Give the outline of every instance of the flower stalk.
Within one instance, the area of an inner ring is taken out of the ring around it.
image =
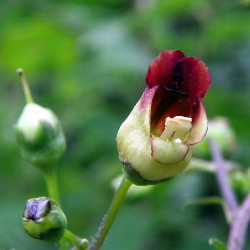
[[[250,194],[249,194],[241,206],[238,210],[236,214],[230,230],[228,241],[228,250],[238,250],[243,249],[244,245],[249,222],[250,220]]]
[[[49,196],[51,198],[55,200],[59,203],[60,203],[60,197],[59,193],[58,186],[57,174],[56,167],[53,167],[47,171],[42,171],[46,184]]]
[[[231,224],[227,247],[228,247],[228,250],[239,250],[243,249],[245,242],[246,234],[248,226],[250,219],[250,193],[247,197],[239,207],[234,193],[229,183],[224,160],[217,144],[214,140],[210,140],[210,145],[213,158],[217,166],[216,174],[218,183],[222,196],[227,204],[229,208],[231,220]]]
[[[18,70],[17,68],[17,72],[21,80],[25,96],[26,102],[27,104],[34,103],[28,83],[24,74],[24,73],[23,69],[19,68]]]
[[[107,213],[103,218],[100,226],[99,227],[94,239],[88,249],[89,250],[96,250],[100,249],[105,240],[106,237],[111,227],[119,209],[123,202],[127,192],[132,183],[125,178],[127,177],[124,177],[112,201]]]
[[[68,230],[66,230],[64,235],[63,238],[64,239],[70,242],[80,250],[86,250],[88,248],[88,244],[89,244],[87,239],[83,239],[77,236],[70,231]]]
[[[230,212],[229,216],[230,221],[232,221],[238,209],[238,206],[236,198],[234,193],[229,183],[227,172],[224,160],[217,144],[215,140],[210,140],[210,144],[212,156],[217,166],[216,170],[216,176],[222,197],[223,197],[228,207]]]

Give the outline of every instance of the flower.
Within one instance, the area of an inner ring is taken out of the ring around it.
[[[167,180],[175,176],[184,170],[187,166],[191,157],[191,146],[201,141],[205,136],[207,129],[207,119],[206,114],[202,100],[211,82],[210,74],[205,64],[201,61],[192,57],[187,57],[179,50],[171,51],[165,50],[152,62],[148,69],[146,77],[147,87],[142,96],[128,117],[121,126],[118,132],[117,138],[117,142],[120,160],[123,164],[123,169],[128,178],[135,184],[142,185],[153,184]]]

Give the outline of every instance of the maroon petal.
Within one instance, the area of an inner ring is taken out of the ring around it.
[[[208,69],[205,64],[201,61],[195,58],[191,57],[186,57],[178,61],[173,71],[172,86],[169,87],[171,88],[180,91],[189,95],[189,98],[193,99],[194,98],[199,97],[203,98],[205,94],[211,83],[211,78]]]
[[[161,85],[165,87],[168,87],[169,83],[170,85],[172,80],[172,75],[173,69],[174,69],[177,62],[185,56],[182,52],[177,50],[172,51],[164,50],[166,51],[162,51],[156,59],[154,59],[148,69],[148,71],[146,77],[146,82],[148,86],[150,88],[156,85]]]

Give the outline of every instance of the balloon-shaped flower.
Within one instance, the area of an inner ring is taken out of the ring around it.
[[[120,160],[123,164],[123,168],[126,175],[134,184],[141,185],[153,184],[167,180],[175,176],[184,170],[187,166],[191,157],[191,146],[200,142],[205,136],[207,129],[207,117],[202,100],[211,82],[210,74],[205,64],[201,61],[192,57],[187,57],[180,51],[171,51],[165,50],[152,62],[148,69],[146,79],[147,87],[142,96],[128,117],[121,126],[118,132],[117,141]]]

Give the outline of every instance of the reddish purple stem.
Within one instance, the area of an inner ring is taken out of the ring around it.
[[[239,250],[243,249],[244,245],[249,222],[250,220],[250,194],[249,194],[241,206],[238,210],[232,223],[229,235],[228,244],[228,250]]]
[[[211,152],[214,160],[217,166],[216,176],[217,180],[222,196],[227,204],[230,210],[232,216],[232,222],[228,239],[228,250],[239,250],[243,249],[245,242],[246,235],[250,219],[250,193],[239,208],[236,200],[235,195],[229,183],[226,169],[224,160],[217,144],[214,140],[210,141]]]
[[[216,176],[217,180],[220,190],[221,194],[228,206],[230,210],[232,216],[234,216],[234,215],[238,209],[238,205],[233,191],[229,183],[228,177],[225,164],[226,164],[221,153],[217,143],[213,140],[210,140],[210,144],[212,156],[215,163],[217,167],[216,170]]]

